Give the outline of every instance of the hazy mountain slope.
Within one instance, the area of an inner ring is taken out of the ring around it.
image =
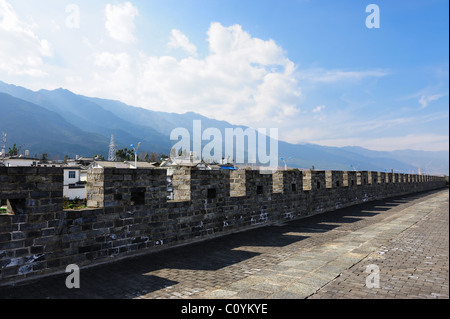
[[[98,134],[86,133],[63,119],[60,115],[37,105],[14,97],[8,94],[0,93],[0,111],[2,115],[1,121],[2,131],[7,132],[7,147],[6,151],[15,143],[17,147],[21,146],[22,150],[29,149],[32,156],[46,152],[53,156],[62,156],[67,155],[71,156],[89,154],[94,155],[99,153],[102,149],[107,148],[108,140],[104,137]]]
[[[128,147],[132,143],[142,142],[141,151],[167,153],[176,141],[171,141],[169,137],[172,130],[176,128],[185,128],[190,132],[192,145],[193,120],[201,120],[202,130],[209,128],[218,128],[221,132],[225,144],[225,128],[245,128],[247,127],[233,125],[225,121],[219,121],[191,112],[180,114],[155,111],[128,105],[119,101],[77,95],[65,89],[32,91],[16,86],[0,82],[0,92],[6,92],[16,97],[29,101],[56,113],[78,130],[80,136],[85,136],[86,132],[96,133],[97,138],[90,141],[90,149],[100,150],[94,153],[100,153],[107,157],[108,149],[104,142],[113,134],[119,147]],[[417,172],[419,166],[423,172],[433,174],[448,173],[449,156],[448,151],[438,152],[426,152],[405,150],[390,152],[371,151],[360,147],[327,147],[311,144],[291,144],[279,140],[278,149],[279,156],[287,159],[288,166],[308,169],[314,166],[317,169],[351,170],[353,169],[364,170],[406,172],[412,171]],[[69,142],[65,135],[60,135],[51,143],[46,143],[68,150],[70,146],[77,150],[86,149],[86,139],[72,137]],[[100,134],[103,139],[101,143],[95,144]],[[39,152],[44,145],[34,144]],[[228,157],[225,151],[223,146],[223,157]],[[283,167],[284,163],[280,160],[279,165]],[[210,141],[202,141],[204,146]]]
[[[394,168],[395,170],[405,167],[405,164],[392,159],[375,160],[369,156],[364,156],[335,148],[328,148],[310,144],[297,145],[279,141],[279,155],[285,158],[292,157],[287,161],[289,166],[308,168],[314,167],[318,169],[338,169],[344,170],[353,169],[348,166],[350,165],[356,166],[359,162],[363,163],[365,167],[382,170]],[[160,132],[169,135],[172,130],[177,127],[182,127],[187,129],[192,135],[193,120],[201,120],[202,130],[211,127],[218,128],[222,133],[222,137],[225,138],[225,128],[233,128],[240,127],[244,129],[247,127],[233,125],[225,121],[217,121],[192,112],[188,112],[184,114],[169,113],[153,111],[137,107],[130,106],[118,101],[95,98],[88,98],[92,101],[117,115],[129,121],[144,125],[149,125],[156,129]],[[407,169],[412,169],[408,165]],[[228,154],[224,154],[224,158]]]
[[[96,98],[86,98],[92,101],[115,114],[117,116],[123,119],[136,124],[149,126],[161,133],[169,136],[172,130],[178,127],[186,128],[192,133],[193,120],[201,120],[202,129],[213,127],[221,130],[232,127],[245,127],[233,125],[225,121],[214,120],[193,112],[187,112],[182,114],[154,111],[138,107],[128,105],[119,101]]]
[[[169,140],[167,136],[159,133],[151,127],[147,126],[136,125],[116,116],[111,112],[101,107],[83,96],[75,94],[67,90],[59,89],[51,91],[45,90],[41,90],[36,92],[0,82],[0,91],[7,92],[14,96],[28,101],[60,114],[65,120],[84,131],[96,133],[100,134],[109,139],[112,133],[114,134],[115,140],[119,147],[128,147],[132,143],[136,144],[140,141],[146,146],[142,150],[161,152],[165,152]],[[107,155],[108,149],[104,149],[102,153]]]
[[[369,150],[359,147],[344,147],[343,150],[372,157],[376,160],[380,158],[394,158],[405,163],[410,164],[415,172],[417,172],[419,167],[422,172],[430,174],[439,174],[444,173],[448,175],[449,171],[449,151],[434,151],[402,150],[390,151],[392,152],[384,151],[375,151]]]

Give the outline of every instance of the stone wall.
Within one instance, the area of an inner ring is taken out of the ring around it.
[[[59,168],[11,168],[1,167],[0,172],[0,198],[7,203],[9,215],[0,215],[0,285],[9,284],[42,276],[65,272],[66,265],[77,264],[80,268],[202,240],[213,237],[320,213],[372,200],[438,188],[446,185],[445,178],[431,176],[372,172],[310,171],[279,171],[272,175],[249,170],[236,171],[224,170],[213,171],[185,170],[176,171],[172,179],[174,200],[168,200],[167,180],[166,171],[162,169],[91,169],[87,176],[87,202],[89,208],[80,210],[63,210],[63,170]]]

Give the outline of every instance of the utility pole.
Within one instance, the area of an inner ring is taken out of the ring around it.
[[[135,147],[132,143],[131,146],[133,148],[135,156],[135,167],[133,168],[137,169],[137,158],[138,152],[137,154],[140,144],[141,146],[141,142],[140,141],[135,149]]]

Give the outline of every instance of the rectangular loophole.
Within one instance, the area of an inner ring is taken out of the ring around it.
[[[145,191],[139,191],[137,192],[132,192],[131,195],[130,201],[130,205],[134,206],[141,205],[145,205]]]
[[[317,181],[317,189],[320,189],[321,186],[320,181]]]
[[[296,184],[292,184],[291,186],[291,190],[292,192],[296,192],[297,189]]]
[[[212,189],[208,189],[207,192],[207,198],[210,199],[215,199],[217,196],[217,192],[215,188],[210,188]]]
[[[256,193],[259,194],[263,194],[263,186],[260,185],[258,186],[257,187]]]
[[[339,187],[340,186],[340,182],[338,181],[336,181],[336,187]]]

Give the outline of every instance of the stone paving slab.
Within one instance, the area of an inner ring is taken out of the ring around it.
[[[309,298],[313,299],[324,298],[330,299],[343,298],[422,298],[435,299],[440,298],[449,299],[449,206],[448,195],[444,192],[426,202],[415,205],[413,210],[406,211],[404,215],[390,224],[396,225],[394,233],[389,233],[391,238],[384,245],[379,247],[353,266],[345,271],[338,277],[323,287]],[[379,268],[379,284],[375,286],[369,283],[370,289],[366,284],[366,279],[369,275],[368,268],[373,265]],[[407,224],[411,226],[401,231]]]
[[[40,298],[57,299],[61,298],[176,299],[267,299],[336,298],[448,298],[448,195],[448,189],[429,192],[367,203],[301,219],[280,225],[260,228],[194,244],[87,269],[81,269],[81,289],[66,289],[65,284],[66,274],[40,279],[24,285],[0,288],[0,298]],[[380,288],[366,288],[367,275],[366,268],[370,263],[379,266],[381,282]]]

